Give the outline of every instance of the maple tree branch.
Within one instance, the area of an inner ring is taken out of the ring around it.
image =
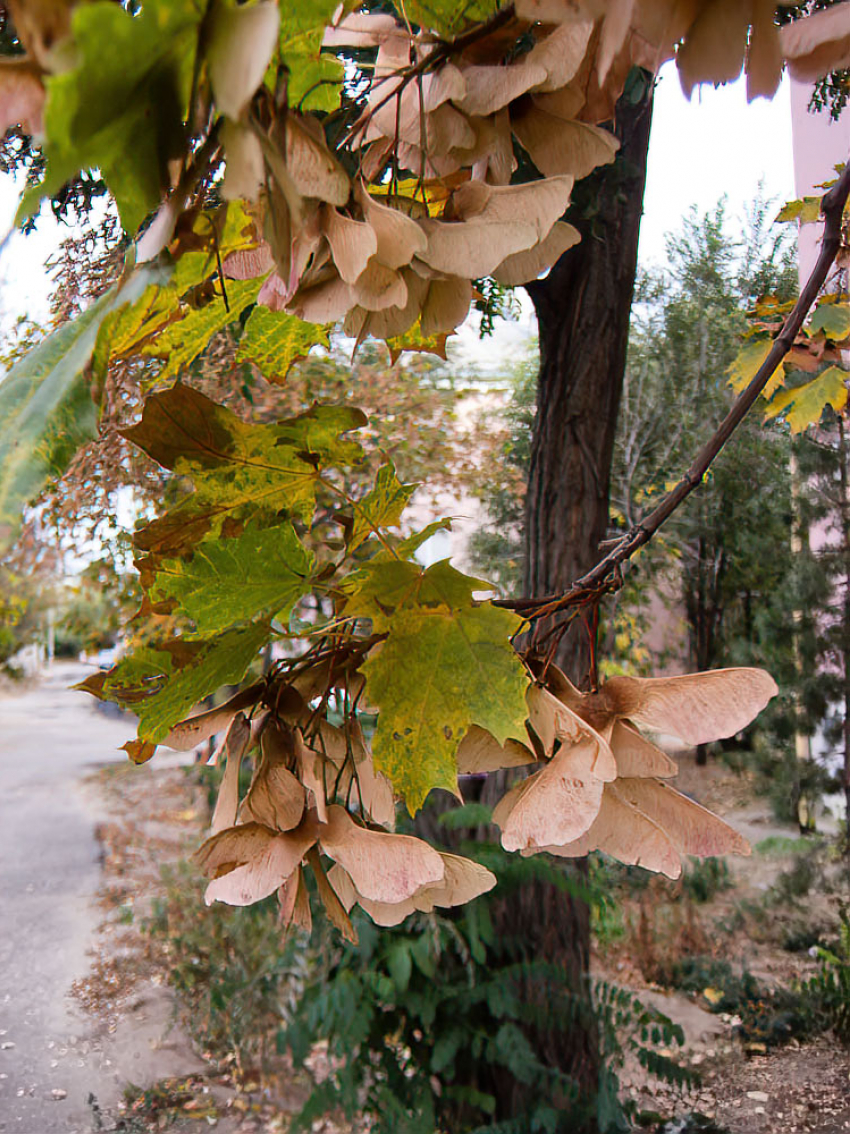
[[[768,354],[749,384],[736,400],[724,419],[696,456],[677,484],[651,512],[617,541],[611,550],[561,595],[495,600],[494,605],[515,610],[529,619],[538,619],[586,602],[589,596],[597,596],[618,586],[617,574],[621,565],[650,541],[661,526],[701,483],[705,474],[751,408],[792,346],[803,323],[818,295],[840,248],[843,213],[850,191],[850,160],[838,180],[823,197],[821,204],[824,227],[820,250],[816,263],[794,307],[786,319]]]

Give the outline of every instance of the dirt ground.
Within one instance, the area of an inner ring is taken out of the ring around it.
[[[161,766],[155,761],[141,769],[119,764],[92,773],[86,787],[106,817],[97,829],[104,875],[98,901],[102,917],[89,975],[73,988],[77,1000],[109,1033],[114,1044],[167,1046],[169,1056],[192,1070],[137,1095],[135,1101],[104,1116],[102,1128],[138,1134],[155,1129],[198,1130],[200,1118],[224,1134],[270,1134],[288,1129],[288,1116],[303,1102],[306,1083],[282,1075],[273,1085],[236,1081],[231,1074],[194,1050],[178,1019],[168,984],[168,962],[139,930],[160,886],[160,866],[183,857],[197,842],[207,815],[204,795],[182,768]],[[683,1027],[686,1037],[685,1061],[702,1074],[702,1085],[681,1093],[648,1078],[636,1061],[628,1061],[621,1077],[624,1092],[645,1111],[666,1119],[697,1112],[733,1134],[772,1132],[833,1134],[850,1129],[850,1056],[828,1036],[802,1046],[795,1042],[769,1051],[745,1050],[735,1033],[735,1021],[709,1012],[706,1001],[648,987],[632,957],[614,954],[597,960],[598,974],[636,989],[646,1004],[654,1004]],[[754,841],[795,838],[794,830],[772,822],[744,779],[685,763],[681,783],[689,792],[725,814]],[[788,862],[788,857],[757,854],[732,866],[736,887],[721,894],[699,913],[707,932],[743,901],[759,899]],[[812,969],[813,961],[742,933],[727,939],[723,949],[746,958],[751,970],[765,980],[787,981]],[[316,1127],[317,1134],[329,1134],[343,1128],[329,1123]]]

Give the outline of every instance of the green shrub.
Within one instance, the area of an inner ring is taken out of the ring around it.
[[[761,983],[745,968],[739,973],[726,961],[710,956],[683,957],[673,964],[671,985],[685,992],[703,994],[710,989],[709,1005],[714,1012],[731,1014],[739,1017],[738,1032],[744,1043],[761,1043],[767,1046],[778,1046],[793,1038],[802,1039],[820,1030],[822,1026],[821,1015],[816,1004],[800,990],[780,987],[769,988]]]
[[[203,900],[203,881],[187,863],[163,870],[165,888],[144,928],[161,943],[169,963],[169,981],[181,996],[189,1029],[201,1046],[219,1058],[234,1055],[239,1070],[263,1064],[274,1039],[275,1030],[286,1017],[304,981],[309,963],[302,939],[282,935],[274,898],[243,909],[216,903],[207,908]]]
[[[819,972],[800,985],[801,993],[813,1002],[815,1010],[819,1012],[825,1025],[830,1027],[843,1044],[850,1044],[850,922],[847,906],[841,905],[838,938],[833,949],[815,946],[816,955],[820,963]]]
[[[719,892],[729,889],[734,885],[727,862],[724,858],[710,857],[703,859],[691,857],[682,877],[682,891],[696,903],[705,903],[711,901]]]
[[[473,1134],[568,1132],[586,1128],[588,1113],[572,1080],[555,1066],[545,1064],[527,1037],[527,1028],[545,1029],[555,1043],[587,1009],[587,999],[574,996],[561,967],[521,955],[494,931],[490,912],[491,894],[447,914],[414,915],[397,927],[383,930],[355,911],[359,946],[329,939],[319,951],[323,963],[313,970],[289,1022],[279,1030],[278,1050],[290,1052],[297,1067],[303,1065],[318,1042],[327,1041],[329,1073],[316,1087],[291,1128],[302,1131],[328,1112],[341,1111],[350,1119],[364,1113],[374,1134]],[[592,990],[604,1061],[591,1126],[607,1133],[629,1129],[618,1098],[617,1072],[628,1049],[651,1071],[675,1083],[690,1082],[692,1077],[659,1049],[683,1043],[683,1033],[660,1013],[645,1008],[631,993],[603,983]],[[565,890],[571,885],[563,869],[541,857],[525,860],[479,844],[462,848],[495,871],[502,887],[527,885],[531,874],[542,875]],[[510,1122],[497,1120],[497,1093],[508,1082],[521,1084],[524,1103],[513,1107]]]

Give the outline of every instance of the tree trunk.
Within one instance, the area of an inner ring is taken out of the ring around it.
[[[843,774],[846,814],[850,820],[850,670],[846,645],[850,631],[850,447],[848,440],[846,423],[843,417],[839,415],[839,471],[841,499],[840,507],[843,599],[841,640],[844,645],[842,682],[843,686],[843,735],[844,751]],[[845,854],[850,854],[850,834],[845,833]]]
[[[648,80],[640,98],[619,100],[615,130],[622,144],[616,162],[579,184],[586,218],[569,216],[582,232],[582,242],[563,256],[544,280],[527,286],[539,320],[540,370],[526,509],[526,594],[540,595],[564,590],[596,561],[608,528],[610,472],[625,365],[651,118],[652,88]],[[571,1134],[598,1131],[597,1100],[601,1069],[597,1032],[589,988],[590,919],[588,905],[581,899],[535,879],[493,909],[496,933],[521,942],[523,955],[561,967],[573,992],[576,1011],[569,1023],[555,1032],[543,1025],[528,1029],[536,1051],[552,1066],[571,1076],[582,1099],[582,1116],[571,1108],[563,1129]],[[556,659],[576,682],[586,681],[592,662],[589,635],[572,633],[562,642]],[[523,1085],[505,1081],[500,1092],[499,1118],[515,1113]],[[528,1003],[545,1003],[546,988],[529,973],[524,991]],[[579,884],[587,881],[587,861],[578,862],[573,875]]]

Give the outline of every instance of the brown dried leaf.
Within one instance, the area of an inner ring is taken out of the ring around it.
[[[749,102],[758,97],[773,98],[779,86],[783,65],[782,51],[779,35],[779,30],[775,23],[775,0],[753,0],[752,23],[746,63],[747,87],[747,97]]]
[[[307,860],[313,872],[316,883],[318,894],[328,917],[332,924],[339,930],[343,937],[354,945],[358,945],[358,935],[352,924],[347,912],[328,878],[315,845],[307,854]]]
[[[374,229],[367,223],[354,220],[340,213],[335,208],[326,208],[323,212],[323,229],[329,244],[335,265],[342,280],[349,284],[353,284],[365,269],[369,260],[377,251],[377,238]]]
[[[378,47],[390,36],[397,36],[401,29],[394,17],[388,14],[376,13],[353,12],[346,15],[338,24],[325,30],[322,46],[331,47],[348,46],[361,48]]]
[[[242,124],[226,118],[220,129],[220,138],[225,151],[226,164],[225,173],[221,186],[222,197],[226,200],[238,200],[257,201],[265,183],[265,165],[262,145],[254,132]]]
[[[635,727],[625,720],[615,720],[609,743],[616,762],[618,777],[671,777],[678,774],[678,765],[658,747],[643,737]]]
[[[593,769],[599,758],[598,740],[588,734],[578,743],[560,749],[546,766],[511,789],[494,809],[493,820],[502,830],[502,845],[508,850],[569,844],[588,830],[598,813],[602,797],[603,781],[594,774]]]
[[[533,684],[528,687],[526,696],[529,712],[529,721],[546,755],[551,756],[557,740],[564,747],[585,744],[588,740],[594,744],[596,755],[589,769],[596,778],[611,782],[617,775],[617,767],[608,744],[604,737],[566,704],[540,685]]]
[[[666,678],[648,678],[614,677],[602,686],[601,692],[618,716],[627,718],[652,729],[677,736],[689,744],[699,744],[733,735],[751,722],[779,690],[768,672],[760,669],[739,667]]]
[[[312,916],[308,892],[304,880],[303,868],[299,866],[296,870],[281,886],[278,891],[278,897],[280,905],[280,922],[285,929],[291,926],[295,926],[310,934],[312,927]]]
[[[187,718],[174,726],[160,743],[165,746],[180,751],[187,751],[227,728],[238,712],[256,705],[263,693],[263,685],[257,684],[239,692],[222,705]]]
[[[507,257],[492,273],[495,280],[504,286],[516,286],[535,280],[554,265],[564,252],[579,242],[581,237],[577,229],[569,223],[558,221],[552,228],[547,236],[540,242],[529,250]]]
[[[233,905],[249,905],[272,894],[297,868],[316,839],[315,820],[309,817],[296,830],[285,833],[275,833],[254,822],[230,828],[215,835],[196,852],[196,858],[208,876],[214,876],[206,889],[205,900],[208,905],[217,900]]]
[[[287,309],[307,322],[318,324],[334,323],[343,318],[353,305],[353,297],[351,289],[338,275],[333,274],[330,278],[312,287],[300,288],[292,297]]]
[[[815,81],[834,70],[840,70],[850,66],[850,11],[842,4],[838,4],[787,24],[779,31],[781,48],[793,78],[805,82]]]
[[[10,0],[5,6],[11,14],[15,32],[25,49],[41,66],[50,70],[56,69],[57,60],[56,51],[60,52],[69,35],[71,13],[74,6],[72,0]]]
[[[512,114],[511,124],[514,133],[538,170],[548,178],[558,175],[568,175],[578,180],[584,178],[595,168],[613,162],[620,143],[612,134],[598,126],[562,117],[560,109],[560,95],[556,93],[533,96],[529,103]]]
[[[506,65],[464,65],[461,72],[466,92],[459,98],[455,98],[455,105],[466,114],[472,116],[488,116],[503,108],[531,89],[545,83],[549,76],[546,68],[531,59],[531,53],[527,53],[516,62]]]
[[[218,112],[232,119],[239,118],[262,82],[277,42],[280,19],[277,3],[270,0],[259,0],[251,5],[232,6],[221,2],[213,4],[206,26],[205,53],[210,83]]]
[[[41,77],[41,68],[26,57],[0,60],[0,136],[11,126],[19,125],[29,134],[40,136],[43,130],[43,112],[45,92]]]
[[[681,875],[681,857],[678,849],[658,824],[628,803],[620,794],[616,784],[605,784],[599,814],[587,833],[574,842],[562,847],[550,846],[542,849],[561,857],[582,857],[594,850],[600,850],[628,865],[639,865],[649,870],[663,873],[672,879]],[[530,850],[522,853],[537,853]]]
[[[452,331],[462,323],[468,314],[472,295],[472,285],[470,280],[456,277],[445,279],[434,279],[428,284],[425,299],[421,307],[420,322],[421,334],[425,339]]]
[[[373,256],[351,289],[352,300],[366,311],[374,312],[392,308],[399,309],[406,306],[408,298],[407,288],[403,276],[380,261],[377,256]]]
[[[615,786],[622,799],[648,817],[662,829],[681,853],[699,856],[721,856],[732,853],[746,855],[752,853],[749,844],[741,835],[717,816],[661,781],[649,778],[634,779],[618,779]]]
[[[224,744],[225,756],[225,767],[211,823],[211,831],[216,834],[235,825],[239,806],[239,773],[242,759],[251,737],[251,727],[241,711],[234,716],[228,728]]]
[[[525,58],[542,67],[547,73],[547,79],[535,87],[535,91],[544,92],[559,90],[572,80],[578,72],[586,53],[593,29],[593,22],[589,20],[577,20],[565,23],[557,27],[535,45]]]
[[[546,236],[567,207],[573,182],[572,177],[553,177],[514,186],[487,186],[469,181],[454,193],[452,202],[457,220],[425,219],[421,223],[429,245],[420,258],[432,268],[448,275],[472,279],[488,275],[508,256],[530,248]]]
[[[520,742],[509,738],[504,745],[500,745],[488,731],[476,725],[472,725],[462,739],[457,752],[458,775],[480,774],[504,768],[520,766],[536,762],[536,757],[532,751]]]
[[[422,840],[409,836],[372,831],[357,825],[342,806],[334,805],[328,808],[328,823],[322,826],[319,841],[323,850],[349,873],[358,892],[365,898],[373,901],[391,903],[404,901],[424,885],[442,880],[444,873],[444,865],[438,853]]]
[[[363,211],[365,221],[373,228],[377,242],[377,258],[389,268],[397,269],[409,264],[413,257],[424,251],[427,245],[425,234],[416,222],[397,208],[388,207],[368,192],[360,180],[355,187],[355,196]]]
[[[290,111],[286,119],[286,163],[298,192],[303,196],[320,200],[336,206],[344,206],[348,202],[352,187],[348,175],[327,146],[321,124],[315,117]]]
[[[751,6],[736,0],[704,0],[676,56],[677,65],[683,91],[689,99],[695,85],[705,82],[718,83],[734,81],[741,74],[747,41]]]
[[[327,822],[327,792],[325,775],[327,762],[323,756],[306,745],[300,730],[296,729],[294,735],[295,760],[299,779],[308,793],[308,798],[312,798],[319,821],[323,823]]]
[[[243,801],[240,816],[243,822],[256,821],[273,830],[288,831],[298,826],[302,819],[305,807],[305,787],[289,769],[294,760],[294,741],[291,733],[282,729],[275,721],[269,721],[262,735],[261,748],[262,755],[250,787]]]
[[[357,903],[369,915],[376,924],[382,927],[391,927],[399,924],[410,914],[418,912],[413,897],[398,903],[375,902],[362,897],[357,891],[350,876],[341,866],[335,864],[328,873],[328,879],[332,884],[344,907],[348,912]]]
[[[448,908],[465,904],[493,888],[497,882],[496,876],[482,865],[469,859],[448,853],[439,852],[444,865],[445,873],[443,881],[423,887],[411,899],[415,907],[422,912],[431,912],[434,907]]]

